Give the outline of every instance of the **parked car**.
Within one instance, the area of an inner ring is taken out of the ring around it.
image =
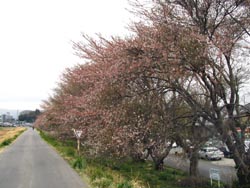
[[[229,158],[233,158],[233,153],[230,151],[229,150],[227,146],[223,146],[218,149],[223,152],[224,156],[224,157]]]
[[[219,148],[213,147],[206,147],[202,148],[199,152],[200,159],[201,158],[209,160],[221,160],[224,156],[223,152],[218,149]]]

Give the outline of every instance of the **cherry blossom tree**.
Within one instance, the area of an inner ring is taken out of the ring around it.
[[[237,174],[241,185],[249,184],[250,176],[248,156],[245,152],[244,145],[244,137],[240,137],[237,133],[237,127],[244,130],[245,126],[243,126],[239,120],[240,115],[240,89],[241,85],[247,77],[247,59],[242,63],[242,56],[246,56],[246,50],[249,49],[249,1],[237,1],[233,0],[225,1],[214,1],[206,0],[202,1],[184,0],[182,1],[174,0],[155,1],[155,6],[149,10],[140,10],[143,14],[152,25],[156,26],[160,25],[167,28],[176,29],[174,46],[178,53],[174,53],[176,62],[172,63],[172,70],[176,70],[175,79],[168,79],[166,85],[170,88],[174,89],[178,94],[182,96],[192,109],[209,123],[213,124],[216,130],[222,137],[229,148],[234,154],[234,160],[237,166]],[[184,77],[186,81],[183,85],[183,79],[179,79]],[[206,104],[200,103],[207,100]],[[202,98],[206,100],[196,100]]]
[[[45,104],[45,111],[38,121],[52,125],[63,132],[72,128],[86,129],[86,143],[93,148],[94,153],[121,155],[131,154],[140,156],[147,148],[158,168],[168,153],[174,134],[184,148],[186,136],[175,134],[177,129],[187,130],[189,138],[196,147],[190,159],[194,164],[191,168],[195,169],[197,165],[197,152],[201,144],[196,142],[195,130],[210,128],[220,135],[234,155],[234,160],[237,166],[238,179],[241,185],[249,185],[250,175],[249,153],[245,154],[244,137],[239,137],[237,131],[238,127],[244,132],[245,126],[240,122],[240,97],[241,85],[248,79],[247,52],[249,45],[250,3],[246,0],[220,0],[216,1],[206,0],[199,1],[189,0],[162,0],[150,2],[149,8],[142,5],[137,1],[134,5],[136,14],[142,18],[140,22],[133,23],[130,29],[133,35],[124,38],[112,37],[108,40],[101,36],[96,40],[84,35],[84,42],[75,42],[74,46],[77,55],[85,60],[85,64],[67,70],[53,96]],[[171,110],[171,107],[183,107],[189,110],[189,114],[184,110]],[[179,100],[173,106],[173,100],[177,95]],[[194,134],[190,134],[190,124]],[[191,170],[195,176],[195,170]]]

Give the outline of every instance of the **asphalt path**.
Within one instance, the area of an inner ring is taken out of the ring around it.
[[[213,161],[199,160],[198,168],[199,174],[200,175],[204,177],[210,178],[210,173],[209,173],[211,169],[215,169],[218,170],[220,178],[220,181],[231,185],[233,182],[233,181],[237,179],[236,173],[236,169],[234,167],[235,165],[232,159],[228,159],[224,158],[222,160],[218,161]],[[164,161],[167,165],[172,167],[175,168],[180,169],[187,172],[189,171],[189,163],[190,163],[188,159],[183,157],[172,155],[174,154],[170,154]]]
[[[84,183],[80,177],[50,146],[41,139],[37,131],[33,130],[30,128],[17,138],[15,142],[6,148],[0,155],[0,188],[87,188],[88,186]]]

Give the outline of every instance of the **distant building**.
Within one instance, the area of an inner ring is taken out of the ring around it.
[[[0,115],[0,123],[3,123],[3,117],[4,116]]]
[[[10,122],[10,123],[14,121],[14,119],[10,114],[8,111],[6,114],[4,114],[0,115],[0,123]]]

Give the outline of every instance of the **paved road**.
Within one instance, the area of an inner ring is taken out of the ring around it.
[[[233,184],[232,183],[236,178],[236,171],[234,167],[234,163],[232,159],[228,159],[224,158],[220,161],[213,161],[199,160],[198,169],[201,176],[209,178],[209,171],[211,168],[218,169],[220,174],[221,181],[229,184]],[[175,168],[177,168],[188,172],[189,170],[189,160],[182,157],[178,157],[174,155],[169,155],[164,161],[166,164]]]
[[[22,135],[18,137],[16,141],[7,148],[0,155],[0,188],[87,188],[87,186],[83,183],[81,178],[77,174],[56,152],[41,139],[37,132],[31,129],[29,129],[22,134]]]

